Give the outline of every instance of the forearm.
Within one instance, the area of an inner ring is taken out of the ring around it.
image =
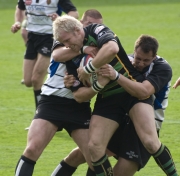
[[[64,62],[70,60],[75,57],[79,55],[79,52],[76,52],[69,48],[63,47],[57,47],[57,48],[53,50],[52,55],[53,59],[57,62]]]
[[[99,50],[97,54],[94,58],[92,62],[92,63],[95,68],[99,68],[103,65],[112,61],[112,59],[114,59],[119,50],[119,48],[116,42],[112,41],[107,42],[109,43],[104,44],[102,48]]]
[[[117,80],[118,84],[122,86],[126,91],[127,92],[131,95],[138,98],[139,99],[144,99],[148,97],[154,93],[155,92],[154,88],[150,83],[149,81],[145,81],[141,83],[140,82],[136,82],[129,79],[122,75],[119,76],[121,77]]]
[[[23,21],[24,17],[24,11],[19,9],[16,5],[15,18],[15,22],[20,22],[21,23]]]
[[[77,102],[81,103],[89,100],[94,97],[97,93],[93,91],[94,90],[90,87],[82,87],[77,90],[78,91],[73,92],[74,97]]]
[[[79,13],[76,11],[71,11],[67,13],[69,14],[67,15],[72,16],[77,19],[79,18]]]

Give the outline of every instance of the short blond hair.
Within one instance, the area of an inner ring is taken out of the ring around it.
[[[55,21],[53,23],[53,32],[54,40],[59,40],[59,39],[61,36],[61,31],[72,32],[76,31],[75,30],[75,29],[79,29],[79,30],[83,29],[83,26],[81,22],[75,18],[71,16],[67,15],[65,15],[57,17]]]

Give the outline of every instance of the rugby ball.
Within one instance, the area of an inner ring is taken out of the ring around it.
[[[92,57],[91,55],[85,55],[82,59],[80,63],[80,67],[84,67],[85,66],[94,59]],[[94,72],[90,74],[90,83],[93,84],[96,80],[97,82],[97,74],[98,73]]]

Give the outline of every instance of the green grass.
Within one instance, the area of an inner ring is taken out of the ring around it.
[[[10,28],[14,21],[14,12],[16,1],[8,0],[0,0],[0,14],[1,18],[0,23],[1,28],[0,39],[0,126],[0,175],[5,176],[9,176],[13,175],[16,164],[25,147],[27,132],[23,129],[29,125],[34,113],[34,102],[32,89],[19,84],[22,77],[22,69],[23,55],[25,48],[23,42],[19,33],[13,35],[10,31]],[[80,16],[87,8],[95,8],[99,10],[104,17],[104,23],[110,27],[119,36],[124,47],[128,54],[132,52],[135,39],[141,34],[150,34],[156,37],[160,44],[159,52],[158,54],[166,58],[172,67],[173,73],[172,84],[179,76],[180,72],[179,68],[180,44],[180,26],[179,22],[180,18],[180,4],[179,0],[158,0],[158,3],[154,0],[135,0],[123,0],[121,1],[103,0],[96,1],[94,0],[89,1],[73,0],[79,10]],[[169,100],[169,105],[166,111],[166,117],[162,128],[160,137],[161,141],[169,147],[174,158],[177,168],[180,173],[180,138],[179,134],[180,124],[180,88],[176,90],[171,89]],[[39,176],[50,175],[52,171],[61,159],[67,155],[76,145],[74,143],[65,131],[57,133],[36,164],[34,175]],[[153,159],[151,159],[145,168],[135,175],[140,176],[164,176],[163,172],[157,167]],[[79,167],[74,175],[77,176],[84,176],[87,167],[85,163]],[[111,159],[112,164],[114,164],[115,160]]]

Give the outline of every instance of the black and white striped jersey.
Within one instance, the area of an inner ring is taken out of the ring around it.
[[[67,13],[70,11],[76,11],[76,9],[74,5],[72,4],[70,0],[19,0],[18,3],[18,8],[22,10],[26,10],[27,16],[27,25],[26,29],[29,31],[42,34],[52,34],[52,21],[50,17],[48,17],[49,14],[56,13],[58,9],[58,5],[60,6],[63,11]]]
[[[64,84],[64,78],[65,74],[67,71],[65,63],[59,62],[55,62],[51,56],[50,64],[48,68],[48,75],[46,80],[41,89],[41,94],[46,95],[53,95],[73,99],[73,95],[71,90],[66,88]],[[54,42],[52,49],[52,50],[59,46],[60,46],[58,41],[56,42]]]

